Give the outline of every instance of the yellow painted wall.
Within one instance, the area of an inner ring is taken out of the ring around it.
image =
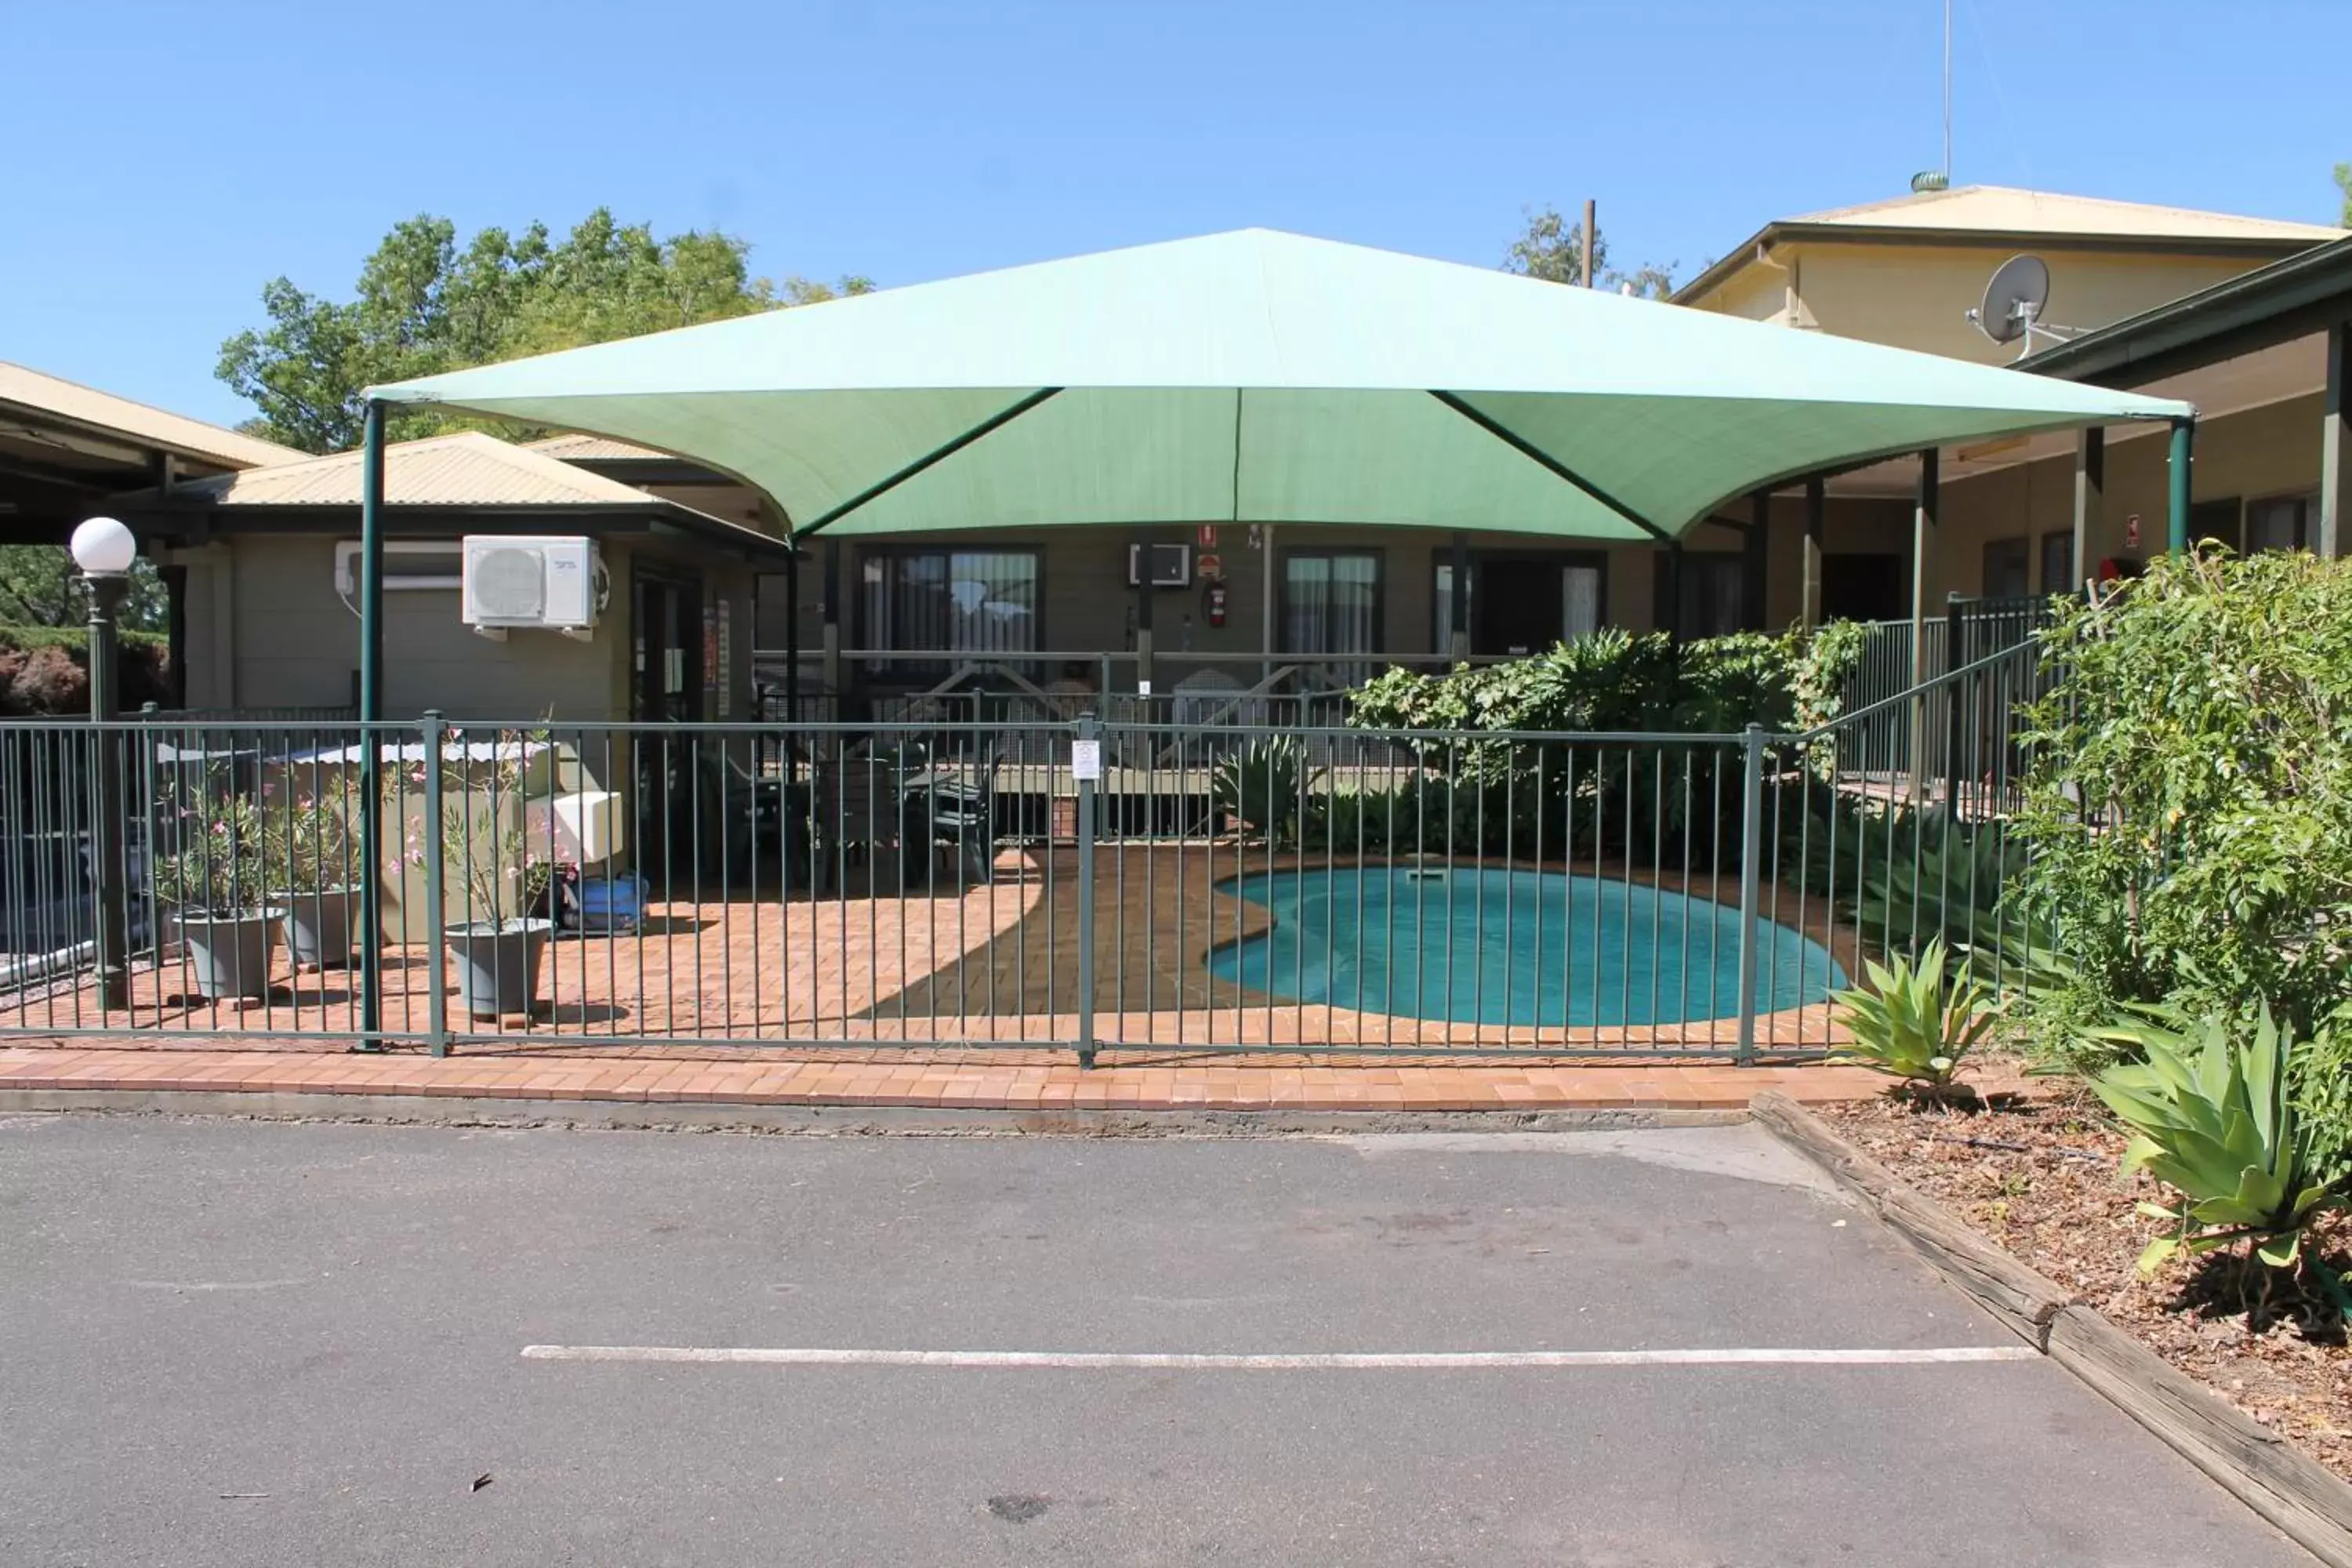
[[[1935,601],[1952,592],[1972,596],[1983,591],[1983,546],[1991,540],[2030,532],[2037,549],[2042,533],[2073,529],[2074,463],[2062,457],[1954,482],[1944,487],[1939,540],[1929,556],[1928,590]],[[2322,399],[2316,394],[2199,424],[2192,472],[2192,504],[2233,499],[2242,502],[2313,490],[2320,479]],[[2089,560],[2130,554],[2145,559],[2165,549],[2168,522],[2167,440],[2160,428],[2122,439],[2109,431],[2102,527],[2092,540]],[[2129,517],[2136,512],[2141,520],[2140,545],[2135,552],[2125,545]]]
[[[1983,363],[2004,363],[2017,357],[2017,344],[1995,345],[1965,320],[1965,312],[1980,302],[1986,283],[2000,262],[2024,249],[2041,257],[2051,266],[2052,288],[2046,316],[2056,324],[2087,329],[2101,327],[2252,269],[2266,259],[2259,254],[2202,257],[2000,242],[1970,246],[1897,243],[1849,244],[1809,240],[1780,244],[1770,254],[1788,272],[1749,262],[1696,306],[1758,320],[1781,316],[1781,285],[1793,275],[1801,323],[1830,333]]]

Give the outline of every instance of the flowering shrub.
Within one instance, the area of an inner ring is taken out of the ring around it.
[[[158,863],[154,889],[162,901],[184,910],[221,913],[255,908],[261,900],[269,861],[268,830],[256,801],[243,794],[230,794],[180,809],[180,848]]]

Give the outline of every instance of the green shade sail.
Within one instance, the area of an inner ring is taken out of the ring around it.
[[[1592,541],[1675,539],[1728,500],[1783,479],[1909,450],[2055,428],[2190,416],[2188,405],[1436,261],[1265,230],[1247,230],[974,275],[377,387],[373,397],[490,414],[639,442],[734,475],[769,495],[800,532],[853,535],[1022,526],[1260,521],[1493,530]]]

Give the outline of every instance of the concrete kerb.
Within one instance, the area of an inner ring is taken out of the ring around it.
[[[2027,1267],[1887,1171],[1788,1096],[1769,1090],[1751,1100],[1752,1119],[1793,1151],[1812,1162],[1912,1246],[1944,1277],[2022,1338],[2147,1429],[2330,1568],[2352,1568],[2352,1487],[2181,1373],[2061,1286]]]
[[[1462,1111],[1061,1108],[1044,1110],[804,1104],[718,1104],[380,1094],[32,1089],[0,1089],[0,1114],[103,1114],[374,1123],[871,1136],[898,1135],[1237,1138],[1410,1131],[1545,1132],[1737,1125],[1750,1120],[1746,1110],[1610,1109],[1495,1110]]]

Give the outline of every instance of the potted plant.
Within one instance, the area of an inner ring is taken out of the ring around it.
[[[269,902],[284,907],[284,937],[295,965],[306,969],[348,968],[355,947],[355,916],[360,901],[358,844],[352,827],[349,785],[338,791],[305,790],[293,793],[283,805],[266,806],[269,880],[284,884],[267,894]]]
[[[180,848],[158,864],[156,895],[173,910],[185,957],[198,994],[209,999],[266,999],[269,992],[273,938],[285,910],[268,901],[264,892],[268,832],[253,799],[235,793],[182,811]]]
[[[464,907],[443,932],[456,963],[458,996],[466,1015],[478,1018],[529,1013],[536,996],[541,962],[554,922],[537,913],[547,899],[555,868],[551,859],[532,855],[520,819],[527,738],[510,732],[500,735],[488,774],[442,803],[442,839],[445,864],[457,869]]]

